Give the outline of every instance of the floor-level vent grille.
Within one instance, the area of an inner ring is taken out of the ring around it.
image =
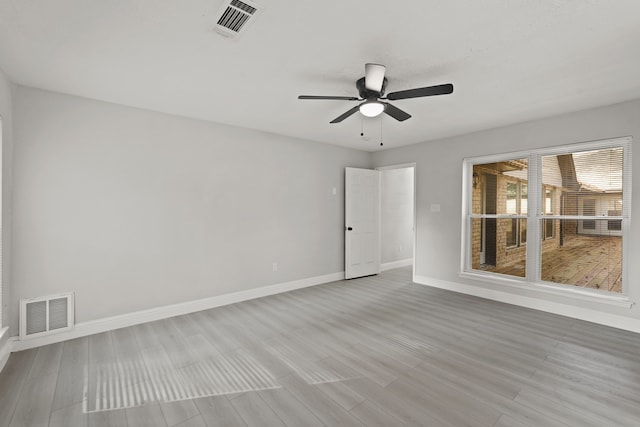
[[[44,297],[27,299],[20,299],[20,339],[29,338],[72,329],[74,324],[74,304],[73,293],[67,293]]]
[[[246,29],[247,24],[251,21],[258,10],[256,6],[248,2],[237,0],[232,0],[223,4],[223,5],[218,12],[217,17],[218,17],[215,29],[222,34],[228,36],[236,36]]]

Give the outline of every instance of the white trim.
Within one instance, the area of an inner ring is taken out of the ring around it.
[[[72,331],[22,341],[15,337],[11,338],[11,351],[14,352],[104,332],[199,311],[272,295],[321,284],[342,280],[344,276],[344,271],[330,274],[260,287],[242,291],[154,308],[101,319],[78,323]]]
[[[2,371],[7,362],[11,352],[11,342],[8,337],[8,327],[0,328],[0,372]]]
[[[452,291],[487,299],[529,308],[573,318],[630,331],[640,333],[640,319],[632,318],[574,306],[526,296],[470,285],[438,279],[422,276],[415,276],[414,283]],[[603,302],[598,299],[597,302]]]
[[[398,169],[411,168],[411,167],[415,168],[416,166],[416,162],[409,162],[411,163],[406,163],[394,165],[385,166],[377,167],[374,169],[380,171]]]
[[[480,271],[460,272],[459,277],[468,279],[481,281],[494,284],[501,286],[517,287],[527,291],[531,291],[560,296],[569,297],[573,299],[606,304],[625,308],[629,308],[635,303],[625,295],[618,295],[605,291],[601,291],[593,289],[586,289],[571,285],[559,284],[551,282],[530,282],[525,279],[512,276]]]
[[[566,144],[527,150],[470,157],[463,160],[468,161],[472,164],[478,164],[489,163],[512,160],[519,158],[528,158],[532,155],[538,155],[542,156],[553,155],[568,154],[583,150],[584,151],[619,147],[627,144],[631,144],[632,140],[632,136],[625,136],[606,139]]]
[[[396,261],[381,264],[380,271],[385,271],[391,269],[403,267],[412,265],[413,263],[413,258],[410,258],[402,260]]]

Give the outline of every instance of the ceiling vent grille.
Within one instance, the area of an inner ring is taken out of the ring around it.
[[[247,26],[253,19],[258,10],[257,6],[249,2],[237,0],[231,0],[224,3],[216,16],[218,17],[216,27],[215,27],[217,31],[226,36],[234,37],[238,35],[247,28]]]
[[[74,304],[73,293],[69,293],[45,297],[26,299],[20,299],[20,339],[30,338],[68,330],[72,329],[74,325]]]

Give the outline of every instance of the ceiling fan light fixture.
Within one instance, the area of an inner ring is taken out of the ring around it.
[[[385,107],[382,103],[376,100],[368,100],[359,106],[359,110],[364,116],[369,117],[375,117],[379,115],[384,111]]]

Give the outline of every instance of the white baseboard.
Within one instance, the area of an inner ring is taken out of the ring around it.
[[[0,372],[1,372],[9,358],[11,351],[11,342],[8,336],[8,327],[0,329]]]
[[[10,339],[10,349],[14,352],[108,331],[204,310],[303,288],[344,279],[344,271],[330,274],[255,288],[247,290],[150,309],[86,322],[77,323],[72,330],[59,333],[30,339],[20,340],[15,336]]]
[[[636,319],[585,308],[554,302],[537,298],[528,297],[491,289],[449,281],[421,276],[416,275],[414,278],[415,283],[466,294],[519,306],[525,307],[573,318],[630,331],[640,333],[640,319]]]
[[[391,269],[403,267],[412,265],[413,263],[413,258],[391,262],[381,264],[380,269],[380,271],[383,271]]]

